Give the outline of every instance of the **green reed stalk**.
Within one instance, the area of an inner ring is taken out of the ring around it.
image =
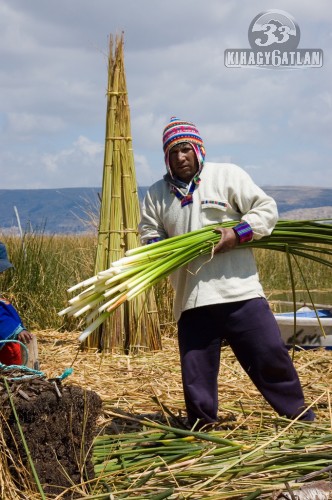
[[[210,254],[213,259],[213,249],[220,239],[220,233],[216,231],[217,227],[231,227],[235,225],[236,221],[229,221],[225,223],[207,227],[188,233],[170,238],[142,247],[135,248],[127,251],[124,257],[112,263],[111,267],[92,278],[70,288],[69,292],[82,287],[87,286],[86,290],[69,301],[69,306],[58,314],[77,317],[85,312],[91,311],[86,321],[93,321],[82,333],[79,339],[84,340],[120,306],[147,291],[154,285],[181,267],[186,265],[198,257]],[[295,283],[291,266],[291,257],[299,256],[332,268],[332,247],[332,224],[315,221],[279,221],[271,235],[266,237],[243,244],[240,248],[261,248],[285,253],[287,258],[294,298]],[[102,318],[95,319],[98,314],[102,314]]]
[[[41,496],[42,500],[46,500],[46,497],[39,479],[32,457],[27,443],[24,434],[16,409],[8,383],[5,377],[3,379],[9,398],[10,403],[17,425],[20,435],[22,440],[23,446],[27,455],[29,466],[30,464],[31,471],[36,483],[37,488]]]
[[[184,495],[190,491],[195,491],[194,498],[216,498],[221,499],[242,498],[252,495],[258,490],[265,493],[281,488],[285,481],[289,482],[299,480],[298,487],[303,474],[320,471],[320,477],[326,476],[330,467],[330,450],[332,442],[332,434],[330,430],[317,427],[313,424],[306,426],[307,432],[303,434],[303,423],[290,422],[273,437],[267,432],[260,432],[256,435],[249,432],[241,437],[242,441],[223,440],[224,431],[202,432],[186,431],[161,425],[145,420],[144,425],[163,430],[164,434],[150,430],[119,435],[104,435],[96,438],[93,450],[93,460],[98,480],[102,480],[114,488],[121,499],[135,493],[149,499],[149,494],[163,487],[174,487],[175,494]],[[213,496],[213,492],[218,492],[218,496]],[[128,482],[124,481],[124,477],[131,480]]]

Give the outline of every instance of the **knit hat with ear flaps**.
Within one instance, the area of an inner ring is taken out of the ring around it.
[[[193,123],[181,120],[175,117],[172,117],[168,125],[164,128],[163,135],[163,148],[165,155],[165,161],[167,169],[171,176],[172,176],[169,163],[169,153],[172,147],[183,142],[187,142],[191,144],[196,154],[199,165],[199,172],[202,169],[205,157],[205,151],[203,141],[197,128]]]

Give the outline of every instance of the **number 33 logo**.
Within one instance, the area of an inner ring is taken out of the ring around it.
[[[253,50],[257,50],[265,48],[269,50],[279,49],[286,50],[295,50],[299,44],[300,38],[300,30],[297,24],[291,15],[283,11],[277,10],[269,10],[258,15],[254,18],[249,27],[248,34],[249,42]]]
[[[287,26],[278,26],[275,24],[270,23],[264,24],[261,28],[266,38],[257,38],[255,41],[256,45],[261,46],[269,46],[275,43],[281,44],[287,42],[290,37],[290,28]]]

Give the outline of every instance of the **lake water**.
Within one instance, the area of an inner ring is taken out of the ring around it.
[[[276,312],[284,312],[293,310],[293,296],[291,291],[275,291],[270,293],[266,293],[269,302],[273,311]],[[332,288],[327,290],[310,290],[311,297],[314,303],[319,308],[325,306],[332,308]],[[298,308],[304,305],[311,307],[311,301],[308,292],[305,290],[297,290],[296,293],[296,307]]]

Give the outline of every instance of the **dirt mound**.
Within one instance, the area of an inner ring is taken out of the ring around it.
[[[12,455],[17,455],[25,466],[29,469],[27,452],[22,441],[17,421],[12,407],[11,400],[14,405],[32,459],[41,484],[45,493],[49,495],[58,494],[71,487],[93,477],[93,467],[91,461],[91,446],[96,430],[96,420],[100,414],[102,405],[100,397],[93,391],[85,390],[78,386],[64,385],[58,380],[48,380],[39,378],[12,380],[13,375],[6,372],[5,376],[10,390],[10,397],[3,378],[0,383],[0,403],[2,408],[1,423],[5,441]],[[20,482],[19,470],[12,467],[11,472],[16,482]],[[76,498],[69,491],[62,498]],[[0,376],[3,375],[0,368]]]

